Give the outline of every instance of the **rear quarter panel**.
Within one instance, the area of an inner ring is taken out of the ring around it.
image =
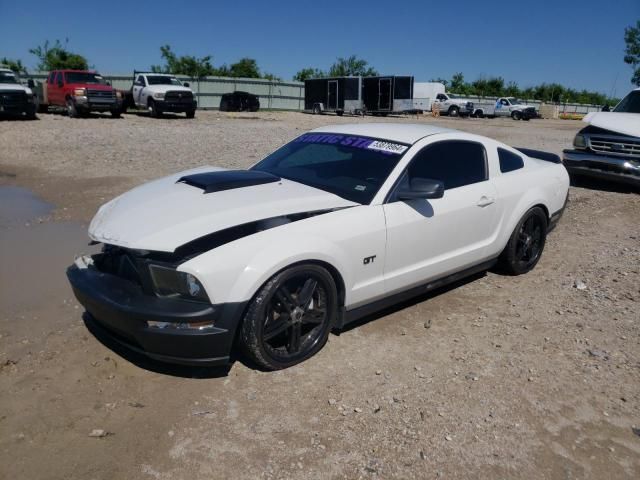
[[[542,205],[550,216],[563,208],[569,187],[569,176],[563,165],[549,162],[528,157],[511,148],[496,142],[491,147],[488,153],[490,158],[491,174],[498,193],[499,209],[499,216],[496,241],[492,245],[490,254],[497,255],[503,250],[518,222],[528,210],[537,205]],[[497,147],[504,148],[522,157],[525,166],[521,169],[505,173],[500,172],[499,162],[497,154]]]

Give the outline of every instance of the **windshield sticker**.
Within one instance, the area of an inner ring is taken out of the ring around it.
[[[366,186],[362,185],[356,185],[355,188],[355,190],[360,191],[364,191],[366,190]]]
[[[293,141],[296,143],[304,143],[337,144],[356,148],[376,150],[382,153],[389,154],[402,154],[409,148],[405,145],[389,142],[360,137],[339,135],[335,134],[304,134]]]
[[[370,144],[367,148],[381,151],[389,153],[401,154],[405,152],[408,147],[404,145],[382,141],[375,141]]]

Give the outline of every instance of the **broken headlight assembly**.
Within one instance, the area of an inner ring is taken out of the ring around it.
[[[189,273],[178,271],[174,268],[154,264],[150,264],[149,270],[154,289],[157,295],[164,297],[179,297],[188,300],[210,303],[209,298],[203,286],[195,276]]]

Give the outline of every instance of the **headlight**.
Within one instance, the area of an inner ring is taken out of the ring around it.
[[[153,98],[156,99],[163,100],[165,95],[164,93],[158,92],[157,93],[153,93]]]
[[[160,296],[178,296],[189,300],[205,302],[209,303],[209,299],[203,286],[196,277],[188,273],[178,271],[173,268],[166,267],[158,265],[150,265],[149,269],[154,287],[156,293]]]
[[[74,95],[77,96],[85,96],[86,94],[86,89],[84,88],[78,88],[74,89]]]
[[[574,138],[573,144],[576,149],[585,149],[587,148],[587,144],[585,136],[581,134],[577,134]]]
[[[122,98],[122,93],[120,91],[116,90],[116,97],[118,98]]]

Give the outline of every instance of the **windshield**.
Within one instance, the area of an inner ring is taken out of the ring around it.
[[[640,90],[636,90],[631,92],[614,108],[613,112],[634,113],[640,113]]]
[[[1,73],[0,71],[0,83],[6,83],[17,84],[18,82],[16,77],[14,73],[12,72],[6,72],[2,71]]]
[[[520,105],[521,103],[517,98],[511,97],[507,97],[507,100],[513,105]]]
[[[173,85],[180,86],[183,84],[174,77],[166,76],[147,76],[147,80],[149,85]]]
[[[65,72],[65,77],[66,83],[71,84],[77,83],[80,84],[106,84],[106,83],[102,76],[96,73],[84,72]]]
[[[348,200],[362,204],[369,204],[377,192],[409,147],[403,144],[365,137],[325,133],[310,133],[301,136],[273,153],[256,165],[251,169],[269,173],[332,193]]]

